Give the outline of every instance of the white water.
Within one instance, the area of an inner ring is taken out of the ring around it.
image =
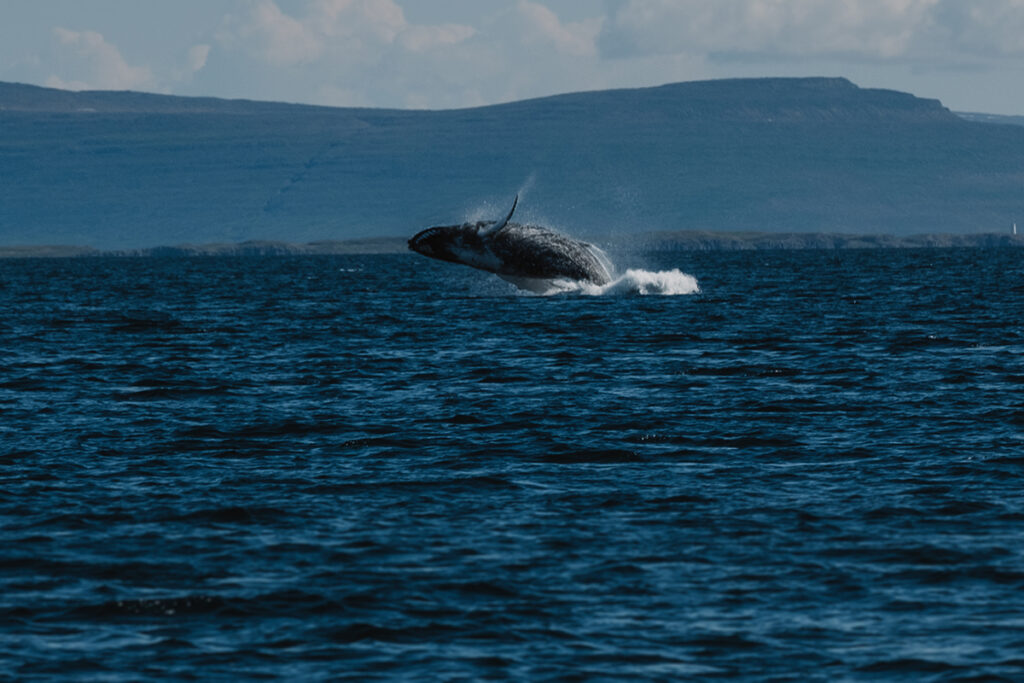
[[[629,269],[605,285],[597,285],[589,282],[565,279],[543,280],[535,280],[528,289],[542,295],[551,295],[563,293],[576,293],[593,296],[614,295],[685,295],[699,293],[700,289],[696,278],[677,269],[656,272],[639,269]]]

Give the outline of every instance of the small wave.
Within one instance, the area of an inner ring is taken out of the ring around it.
[[[597,285],[589,282],[564,279],[557,279],[545,282],[547,288],[537,291],[544,296],[563,293],[576,293],[592,296],[615,295],[660,295],[667,296],[699,293],[700,289],[696,278],[677,269],[656,272],[639,269],[629,269],[606,285]]]

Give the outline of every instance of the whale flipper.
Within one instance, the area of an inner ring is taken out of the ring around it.
[[[496,222],[480,231],[480,236],[486,236],[497,232],[507,225],[514,213],[518,200],[518,194],[516,194],[511,210],[503,220]]]

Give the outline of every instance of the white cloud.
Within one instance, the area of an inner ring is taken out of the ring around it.
[[[62,48],[73,50],[76,56],[73,67],[78,77],[68,80],[56,74],[52,74],[45,83],[52,87],[80,90],[88,89],[121,90],[147,88],[155,87],[154,77],[150,69],[144,66],[133,66],[127,63],[116,46],[106,41],[100,33],[93,31],[75,31],[60,27],[55,27],[53,32]]]
[[[398,36],[398,40],[402,47],[412,52],[422,52],[431,49],[459,44],[475,35],[476,31],[473,27],[459,24],[445,24],[433,26],[411,26],[401,32]]]
[[[611,13],[597,42],[604,57],[626,58],[644,55],[674,54],[746,56],[758,58],[833,58],[843,60],[950,63],[984,56],[1024,54],[1024,0],[804,0],[621,0]]]
[[[174,10],[137,9],[132,2],[117,12],[96,10],[90,30],[80,30],[70,15],[35,7],[46,3],[21,3],[39,17],[33,25],[0,1],[0,25],[21,26],[0,45],[0,77],[68,88],[140,89],[346,105],[440,107],[470,106],[576,90],[652,85],[673,81],[727,77],[844,75],[863,85],[894,88],[940,98],[952,106],[1020,113],[1022,98],[1014,84],[1024,73],[1024,0],[552,0],[215,0],[191,0]]]
[[[528,0],[519,0],[516,7],[518,13],[527,23],[526,39],[530,42],[541,40],[549,43],[560,53],[577,56],[595,56],[597,52],[596,40],[601,29],[602,19],[598,18],[563,24],[557,15],[545,5]]]
[[[272,0],[263,0],[252,6],[246,20],[237,30],[239,39],[252,46],[256,53],[269,63],[278,66],[291,66],[310,62],[319,58],[323,50],[322,36],[313,28],[282,12]]]
[[[401,7],[392,0],[310,0],[301,15],[292,16],[283,12],[273,0],[259,0],[243,19],[231,22],[220,38],[227,45],[241,43],[250,51],[274,66],[291,66],[319,62],[340,64],[373,62],[394,48],[415,52],[461,43],[475,34],[475,28],[462,24],[415,25],[408,22]]]
[[[352,37],[359,36],[367,37],[382,43],[390,44],[407,26],[403,11],[393,0],[312,0],[306,19],[328,36]]]
[[[578,90],[656,84],[695,76],[691,65],[700,61],[686,56],[670,55],[634,60],[629,66],[601,59],[597,43],[605,18],[600,9],[579,3],[574,11],[548,0],[501,0],[494,10],[479,14],[473,25],[466,23],[411,21],[401,7],[411,7],[413,0],[296,0],[287,6],[283,0],[252,0],[240,14],[225,19],[218,34],[218,58],[239,67],[252,57],[273,68],[263,68],[257,87],[265,88],[266,95],[251,89],[239,95],[343,105],[430,108],[465,107]],[[567,15],[556,14],[551,8],[558,7]]]
[[[197,72],[204,68],[208,59],[210,49],[210,45],[206,44],[193,45],[188,51],[187,56],[188,69],[192,73]]]
[[[952,0],[944,0],[936,10],[936,21],[948,36],[952,45],[959,51],[981,56],[1012,57],[1024,54],[1024,0],[975,0],[969,3]]]
[[[238,55],[259,60],[275,68],[263,72],[262,81],[287,82],[285,99],[309,101],[315,92],[315,102],[334,105],[401,106],[424,93],[438,96],[433,102],[450,101],[452,93],[437,94],[437,89],[448,87],[475,71],[474,60],[479,56],[467,52],[462,48],[478,34],[473,26],[456,23],[417,23],[407,20],[401,7],[393,0],[308,0],[286,14],[273,0],[260,0],[249,4],[241,15],[226,18],[217,37],[227,59],[235,59]]]
[[[917,29],[927,20],[929,10],[940,0],[714,0],[629,0],[619,5],[599,39],[604,54],[611,56],[688,53],[726,53],[798,56],[833,54],[871,58],[890,58],[906,52]]]

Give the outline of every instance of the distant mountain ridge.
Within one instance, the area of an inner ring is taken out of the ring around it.
[[[130,91],[71,91],[18,83],[0,82],[0,111],[9,111],[47,113],[162,113],[166,114],[213,113],[246,115],[284,111],[290,108],[325,109],[331,108],[286,103],[209,97],[190,97]]]
[[[469,109],[428,111],[341,108],[125,92],[72,92],[0,82],[0,245],[74,244],[106,249],[141,249],[166,244],[267,240],[293,243],[409,235],[423,227],[500,214],[517,190],[524,190],[517,217],[582,236],[660,231],[728,231],[889,233],[992,232],[1024,220],[1024,127],[993,125],[955,115],[937,101],[889,90],[862,89],[842,78],[708,80],[637,89],[573,93]]]
[[[736,118],[762,118],[774,112],[781,116],[833,118],[844,114],[860,116],[871,113],[880,118],[899,116],[952,120],[956,117],[937,100],[920,98],[898,91],[860,88],[845,78],[799,78],[726,79],[665,84],[661,86],[567,93],[452,111],[493,110],[528,110],[537,105],[573,107],[592,107],[601,100],[617,100],[620,106],[641,107],[658,102],[676,104],[681,95],[685,104],[673,110],[682,117],[725,113]],[[63,113],[211,113],[248,115],[287,112],[402,112],[413,113],[432,110],[407,110],[330,107],[315,105],[208,97],[191,97],[129,91],[70,91],[26,84],[0,82],[0,111]],[[743,89],[742,103],[737,107],[736,87]]]

